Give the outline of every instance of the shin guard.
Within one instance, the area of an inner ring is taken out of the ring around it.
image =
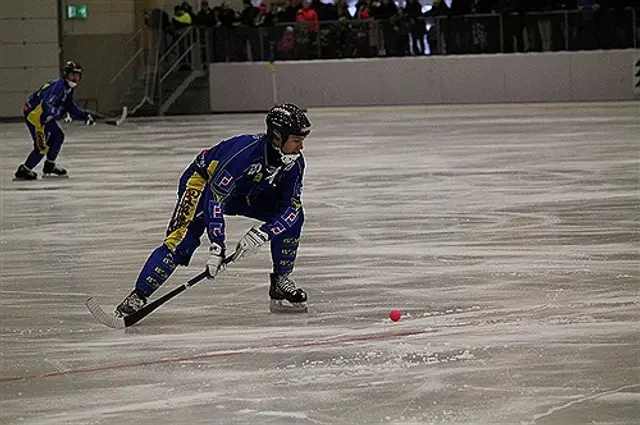
[[[174,271],[177,266],[174,255],[166,245],[162,245],[154,250],[149,257],[142,269],[136,282],[136,290],[148,297],[168,279]]]

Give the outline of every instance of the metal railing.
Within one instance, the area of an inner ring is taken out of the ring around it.
[[[201,40],[204,35],[198,27],[189,27],[181,31],[173,31],[169,34],[164,32],[163,28],[154,28],[144,27],[135,32],[124,45],[132,45],[135,49],[129,59],[124,63],[107,83],[109,93],[115,93],[121,100],[128,91],[129,114],[133,115],[146,104],[160,111],[168,97],[187,76],[177,74],[185,70],[204,70],[203,57],[206,53]],[[120,89],[123,82],[125,91]]]
[[[146,63],[144,55],[145,50],[144,33],[144,28],[139,28],[125,43],[125,45],[129,45],[135,43],[137,48],[130,58],[125,63],[108,82],[109,85],[113,84],[129,69],[133,68],[136,64],[137,59],[142,61],[142,66],[144,67]]]
[[[175,40],[160,56],[156,65],[156,76],[154,88],[154,92],[161,114],[166,109],[165,105],[166,101],[170,99],[174,91],[185,89],[180,85],[189,79],[192,80],[197,76],[203,75],[205,67],[202,55],[204,49],[201,37],[201,29],[195,26],[184,29]],[[168,87],[167,83],[172,83]]]
[[[153,67],[153,56],[156,49],[153,41],[157,39],[149,33],[149,29],[144,27],[139,29],[123,44],[123,48],[129,48],[133,49],[133,53],[129,58],[110,79],[107,84],[107,91],[117,97],[119,103],[121,99],[130,88],[133,82],[145,78],[145,89],[142,98],[138,101],[136,106],[130,110],[133,114],[149,95],[150,73]]]

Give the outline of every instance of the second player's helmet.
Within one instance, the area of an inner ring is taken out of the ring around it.
[[[311,122],[301,108],[294,104],[286,103],[274,107],[268,112],[265,120],[267,128],[267,135],[273,145],[281,148],[284,143],[288,138],[289,135],[294,135],[307,136],[311,130]]]
[[[73,61],[67,61],[65,64],[63,71],[64,72],[64,76],[67,77],[70,73],[74,72],[75,73],[82,74],[82,67],[77,63]]]

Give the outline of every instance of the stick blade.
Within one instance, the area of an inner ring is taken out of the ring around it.
[[[120,116],[113,118],[108,118],[103,121],[104,123],[115,126],[120,126],[126,119],[128,115],[128,108],[125,106],[123,106]]]
[[[114,117],[110,117],[100,113],[96,111],[86,110],[89,113],[97,120],[97,122],[113,126],[119,126],[127,119],[128,115],[128,110],[127,106],[123,106],[119,115]]]
[[[121,115],[115,121],[115,126],[119,126],[124,122],[128,115],[128,110],[127,106],[123,106]]]
[[[85,304],[88,309],[95,318],[101,323],[111,328],[118,329],[122,329],[126,327],[125,320],[106,313],[99,304],[92,296],[86,300]]]

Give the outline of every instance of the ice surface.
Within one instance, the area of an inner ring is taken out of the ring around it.
[[[310,294],[310,314],[298,316],[269,314],[267,292],[269,257],[266,249],[253,260],[234,264],[214,282],[204,282],[180,295],[131,329],[113,331],[94,321],[82,303],[91,294],[109,310],[127,294],[149,252],[160,243],[174,204],[177,178],[196,153],[227,136],[263,129],[262,115],[177,117],[127,121],[122,127],[69,125],[60,161],[72,176],[61,181],[12,182],[12,173],[31,148],[27,132],[22,124],[0,124],[1,204],[0,307],[1,332],[0,423],[40,425],[113,424],[549,424],[637,424],[640,416],[639,233],[639,187],[640,109],[638,103],[604,103],[337,109],[309,110],[315,128],[305,150],[308,164],[304,196],[306,220],[295,278]],[[166,292],[200,271],[207,257],[204,249],[195,254],[190,268],[178,270],[160,293]],[[233,244],[252,221],[231,217],[227,233]],[[393,324],[386,316],[393,307],[403,311],[402,321]]]

